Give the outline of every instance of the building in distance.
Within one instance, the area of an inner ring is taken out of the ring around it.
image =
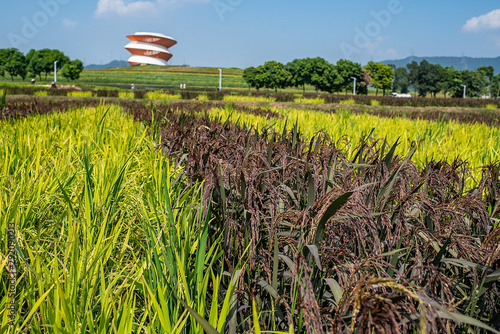
[[[128,60],[128,61],[132,66],[142,64],[166,66],[168,61],[174,56],[170,53],[169,48],[177,44],[177,41],[171,37],[158,33],[142,32],[138,32],[133,35],[126,36],[131,40],[125,47],[132,55]]]

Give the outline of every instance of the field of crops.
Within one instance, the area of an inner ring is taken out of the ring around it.
[[[500,228],[498,144],[499,128],[488,124],[378,116],[341,109],[334,111],[252,107],[223,102],[212,105],[194,102],[151,104],[125,98],[109,105],[90,99],[83,108],[77,101],[0,101],[0,220],[2,236],[0,247],[0,304],[1,332],[66,333],[357,333],[500,332]],[[150,98],[169,99],[173,95],[156,96]]]
[[[219,74],[174,72],[154,71],[149,72],[141,71],[124,71],[102,70],[87,70],[82,72],[81,77],[79,81],[83,83],[108,83],[112,84],[116,83],[142,85],[152,85],[172,87],[179,87],[180,84],[186,84],[187,88],[200,87],[217,88],[219,84]],[[247,86],[243,79],[240,75],[225,74],[223,79],[224,81],[224,87],[233,88],[246,88]]]

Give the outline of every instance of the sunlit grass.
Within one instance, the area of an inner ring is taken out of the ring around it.
[[[67,95],[69,97],[91,97],[93,96],[91,91],[75,91],[73,92],[68,92]]]
[[[225,95],[224,97],[224,101],[243,102],[275,102],[275,99],[271,97],[265,97],[261,96],[261,97],[248,96],[242,95],[243,96],[237,95]]]
[[[211,115],[225,119],[229,117],[234,121],[238,120],[246,125],[262,128],[270,124],[280,132],[286,124],[289,130],[297,120],[299,130],[311,139],[319,131],[324,131],[335,141],[339,141],[338,145],[345,149],[348,156],[353,153],[360,138],[374,130],[372,135],[376,138],[382,138],[387,137],[388,142],[395,142],[399,139],[400,143],[397,153],[404,156],[416,142],[419,147],[413,158],[416,163],[422,166],[432,159],[451,161],[458,157],[469,162],[472,167],[479,167],[500,159],[499,151],[500,143],[500,129],[483,124],[465,124],[454,121],[440,122],[399,118],[385,118],[364,114],[354,114],[346,110],[337,110],[337,113],[327,113],[319,111],[294,109],[271,108],[272,111],[282,114],[284,119],[269,119],[265,117],[240,112],[235,110],[221,109],[212,109]]]
[[[145,96],[148,99],[153,99],[170,100],[181,99],[181,95],[179,94],[171,94],[160,91],[154,91],[152,92],[147,92]]]
[[[324,104],[325,102],[325,100],[321,98],[306,98],[300,97],[302,98],[296,98],[294,102],[298,103],[302,103],[319,104]]]
[[[222,276],[213,276],[211,259],[218,256],[217,244],[204,248],[209,220],[202,219],[201,186],[185,183],[181,169],[173,169],[165,156],[153,148],[155,143],[141,123],[136,123],[119,108],[102,106],[98,108],[82,108],[61,113],[0,122],[0,228],[4,232],[11,222],[15,225],[18,256],[17,267],[17,286],[15,322],[18,332],[46,332],[49,325],[55,332],[178,333],[185,332],[204,333],[200,326],[190,318],[183,305],[171,296],[176,295],[201,314],[205,315],[208,286],[218,285]],[[1,333],[6,332],[9,318],[9,269],[5,266],[9,245],[3,241],[0,246],[0,317],[2,321]],[[213,322],[216,326],[225,312],[218,307],[217,297],[214,302]]]
[[[120,98],[129,99],[133,99],[134,97],[134,93],[132,92],[127,92],[121,91],[118,93],[118,97]]]

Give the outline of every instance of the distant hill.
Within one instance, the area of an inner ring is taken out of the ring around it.
[[[444,67],[451,66],[455,67],[458,70],[474,70],[481,66],[493,66],[495,69],[495,73],[500,73],[500,57],[492,58],[453,57],[423,57],[411,56],[406,58],[397,60],[385,60],[381,63],[388,64],[393,64],[399,67],[404,67],[413,61],[420,63],[424,59],[433,64],[439,64]]]
[[[92,64],[84,66],[85,69],[88,70],[93,70],[104,69],[120,67],[126,67],[130,66],[129,62],[127,61],[123,61],[115,60],[107,64],[98,65],[96,64]]]

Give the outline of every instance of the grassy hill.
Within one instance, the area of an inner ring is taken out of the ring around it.
[[[148,86],[177,87],[181,84],[186,84],[187,87],[213,88],[218,87],[219,81],[219,72],[218,68],[212,67],[162,66],[147,65],[143,66],[137,66],[114,68],[98,70],[83,70],[79,83],[106,84],[131,84]],[[223,78],[223,86],[229,88],[248,88],[242,77],[243,70],[236,68],[222,68]]]

